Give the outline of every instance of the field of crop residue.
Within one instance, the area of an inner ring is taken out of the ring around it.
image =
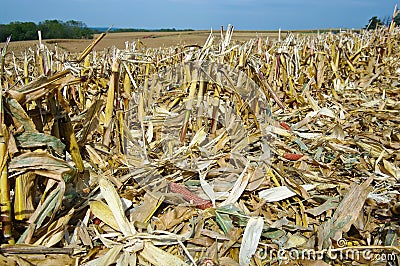
[[[170,33],[115,33],[98,35],[95,40],[44,40],[40,46],[38,42],[3,44],[0,72],[0,148],[1,264],[12,265],[149,265],[340,265],[399,265],[400,103],[400,29],[393,26],[369,31],[314,34],[286,32],[279,37],[277,32],[236,32],[229,28],[222,33],[205,31]]]
[[[124,49],[127,41],[129,43],[141,41],[140,42],[143,48],[164,48],[181,45],[203,45],[210,33],[210,31],[201,31],[166,32],[128,32],[108,33],[106,37],[95,47],[95,50],[101,50],[113,47],[114,46],[120,49]],[[92,41],[87,39],[53,39],[51,40],[43,40],[43,43],[50,48],[54,49],[55,45],[66,51],[74,53],[82,52]],[[278,39],[278,31],[237,31],[232,38],[233,41],[238,41],[243,42],[258,37],[274,39]],[[8,49],[18,54],[30,48],[34,48],[40,42],[36,41],[18,41],[14,42],[11,42]],[[282,39],[289,33],[287,32],[282,32]],[[215,35],[220,37],[220,33],[218,30]],[[305,33],[300,31],[296,34],[303,34]],[[1,48],[4,44],[0,44]],[[93,37],[98,37],[98,34]]]

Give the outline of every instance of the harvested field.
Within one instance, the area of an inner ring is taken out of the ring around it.
[[[2,232],[1,261],[8,265],[20,265],[28,261],[32,264],[97,265],[311,265],[399,265],[400,173],[400,101],[400,29],[392,26],[374,31],[303,35],[285,34],[282,39],[261,37],[247,40],[248,36],[238,36],[230,29],[223,33],[196,32],[168,41],[168,32],[152,38],[140,34],[141,44],[132,36],[121,43],[123,34],[101,35],[85,49],[74,50],[61,41],[56,48],[47,43],[30,49],[25,53],[12,53],[12,44],[3,46],[0,78],[2,91],[0,144]],[[86,43],[80,39],[71,47]]]
[[[207,38],[210,32],[197,30],[198,31],[168,32],[132,32],[110,33],[95,47],[95,50],[103,50],[114,46],[120,49],[125,49],[125,42],[136,42],[140,40],[144,48],[151,48],[170,47],[180,45],[203,45]],[[73,39],[55,39],[53,40],[43,40],[43,42],[48,48],[53,49],[55,44],[60,48],[66,51],[74,53],[80,53],[93,41],[86,39],[79,40]],[[258,36],[265,38],[277,39],[278,35],[278,31],[236,31],[233,40],[240,41],[247,41]],[[18,54],[26,50],[31,47],[33,48],[38,45],[38,41],[19,41],[17,42],[11,42],[8,49]],[[297,31],[296,34],[307,34],[307,32]],[[286,36],[289,32],[282,32],[282,37]],[[219,36],[219,30],[216,31],[216,36]],[[99,35],[95,35],[96,39]],[[0,47],[4,46],[0,43]]]

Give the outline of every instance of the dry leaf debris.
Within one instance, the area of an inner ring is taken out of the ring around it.
[[[2,50],[1,79],[1,191],[3,244],[1,250],[3,263],[19,265],[24,259],[39,264],[40,254],[61,253],[68,248],[64,264],[105,265],[249,265],[280,264],[289,258],[276,256],[279,250],[367,249],[375,254],[386,254],[390,265],[399,264],[399,226],[400,130],[399,125],[400,29],[391,27],[372,31],[315,34],[299,36],[289,33],[282,41],[259,38],[242,43],[231,42],[232,26],[218,38],[212,32],[203,46],[184,46],[145,50],[137,43],[128,44],[125,50],[110,48],[104,51],[93,50],[104,34],[80,55],[69,54],[61,49],[50,50],[42,44],[19,55],[7,50],[7,43]],[[290,258],[292,264],[307,265],[366,263],[364,258],[334,258],[325,254],[318,259]]]

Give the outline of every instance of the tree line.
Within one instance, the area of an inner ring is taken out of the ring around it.
[[[365,25],[365,29],[369,30],[378,28],[384,26],[390,26],[390,25],[392,21],[392,17],[388,16],[381,18],[376,17],[378,16],[372,16],[374,17],[370,18],[367,25]],[[399,26],[400,24],[400,13],[398,13],[394,16],[393,20],[396,26]]]
[[[34,40],[38,40],[38,31],[41,31],[42,37],[44,39],[78,39],[85,38],[89,39],[93,38],[93,34],[98,33],[98,30],[88,28],[86,24],[80,21],[71,20],[64,22],[60,20],[46,20],[36,24],[33,22],[12,22],[8,24],[0,24],[0,42],[5,42],[6,38],[11,35],[13,41]],[[393,18],[388,16],[381,19],[375,16],[370,18],[368,23],[364,28],[368,30],[377,28],[383,26],[389,26]],[[153,31],[181,31],[174,28],[170,29],[149,30],[143,29],[134,29],[131,28],[127,29],[115,29],[114,32]],[[393,19],[396,25],[400,25],[400,13],[397,13]],[[193,29],[184,29],[188,31]]]
[[[91,29],[86,26],[86,24],[80,21],[70,20],[66,22],[58,20],[46,20],[37,24],[33,22],[12,22],[8,24],[0,24],[0,42],[4,42],[7,37],[11,35],[13,41],[32,40],[38,40],[38,31],[41,31],[42,37],[44,39],[70,39],[93,38],[93,34],[97,32]]]
[[[190,31],[194,31],[194,30],[189,28],[185,29],[168,28],[152,29],[131,28],[130,28],[119,28],[115,29],[111,29],[110,32],[175,32]]]

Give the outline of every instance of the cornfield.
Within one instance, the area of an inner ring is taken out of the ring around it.
[[[0,261],[8,265],[55,265],[221,265],[279,265],[283,263],[294,265],[399,265],[399,256],[400,101],[400,29],[393,26],[371,31],[295,35],[291,34],[275,39],[254,38],[246,42],[232,42],[233,26],[217,34],[211,33],[203,46],[191,45],[146,50],[139,42],[127,43],[123,51],[114,47],[101,51],[95,49],[105,32],[80,54],[71,54],[59,48],[50,49],[41,43],[22,54],[15,54],[4,45],[1,56],[1,134],[0,143],[1,169],[0,190],[2,241]],[[355,251],[368,251],[368,256],[354,256]],[[344,256],[346,251],[352,251],[353,256]]]

